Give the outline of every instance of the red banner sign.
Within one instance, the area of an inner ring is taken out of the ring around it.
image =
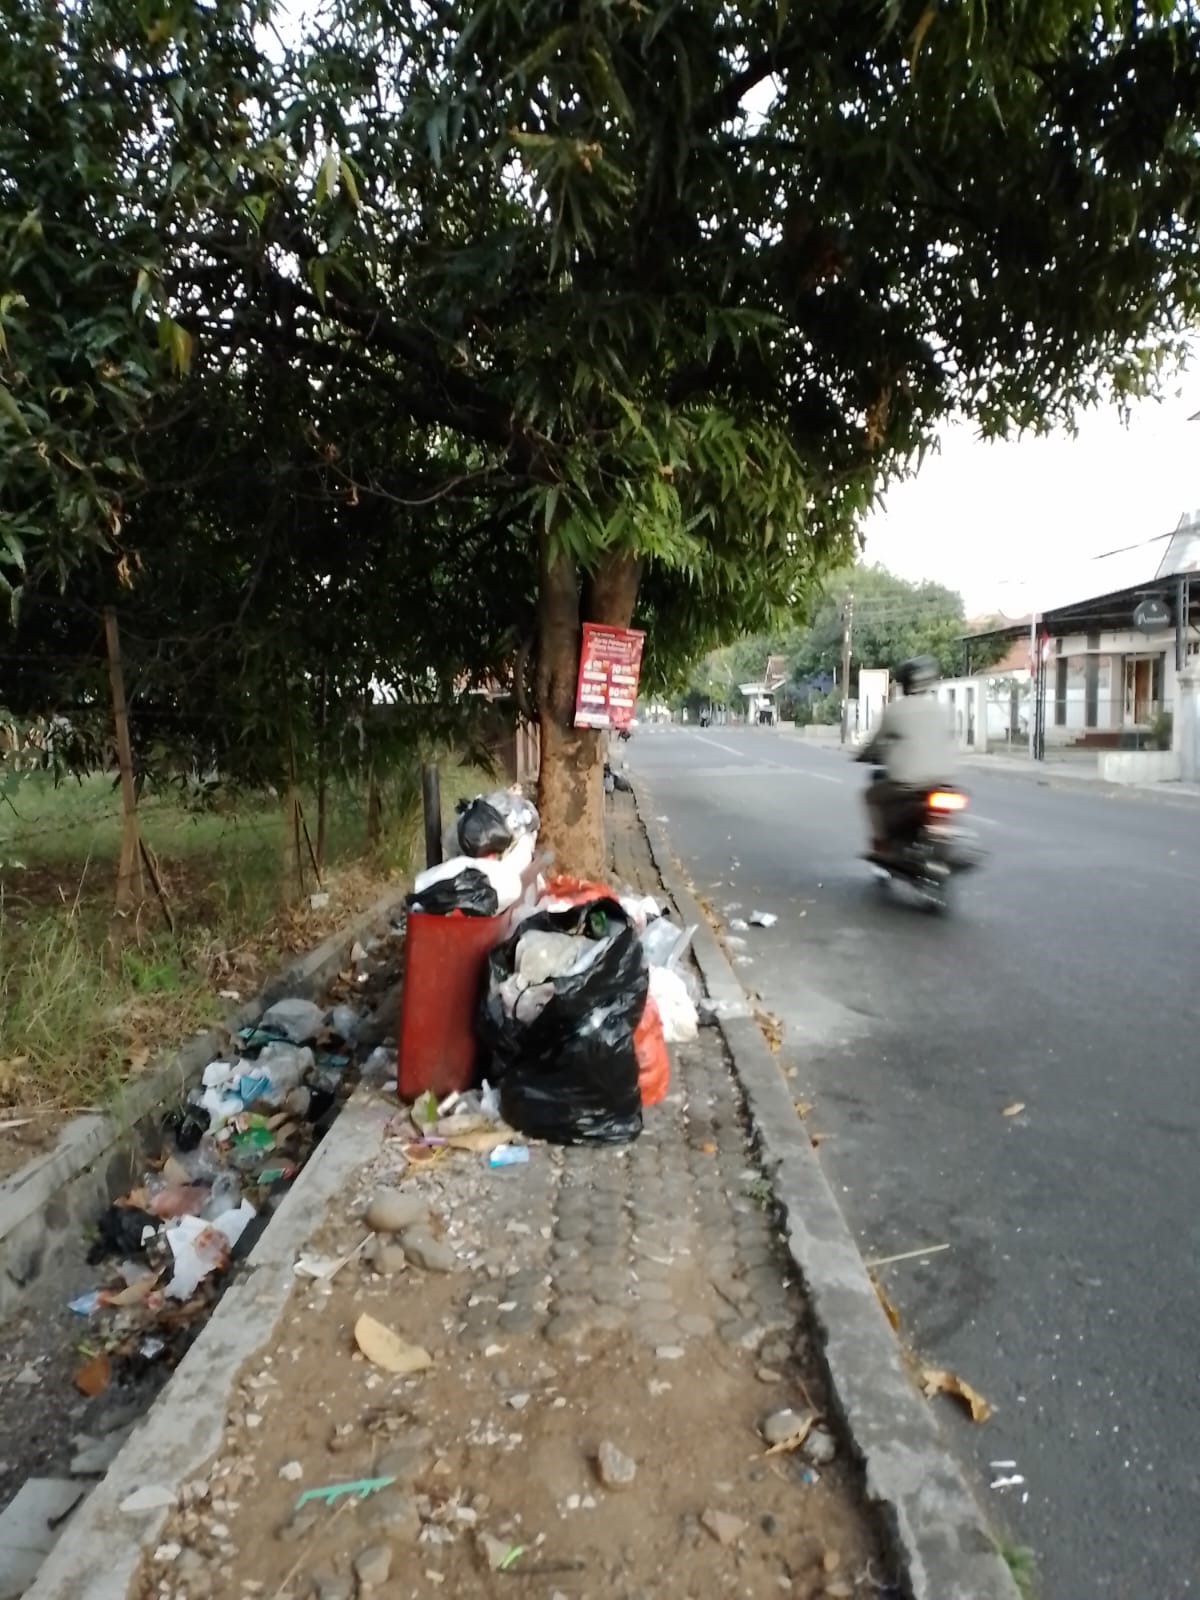
[[[637,630],[584,623],[574,726],[597,729],[623,729],[629,726],[635,715],[645,634]]]

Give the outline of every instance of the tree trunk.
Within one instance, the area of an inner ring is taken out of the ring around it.
[[[542,825],[539,843],[554,852],[554,869],[603,879],[607,872],[603,778],[607,733],[573,727],[583,619],[622,627],[630,624],[640,578],[640,562],[631,557],[606,556],[585,584],[582,599],[576,565],[570,557],[551,550],[549,538],[543,536],[539,580],[537,694],[541,742],[538,802]]]

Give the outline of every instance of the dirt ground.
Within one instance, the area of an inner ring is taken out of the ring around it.
[[[388,1597],[439,1595],[599,1597],[795,1596],[800,1600],[886,1594],[885,1573],[853,1467],[841,1459],[814,1469],[802,1449],[769,1456],[758,1429],[766,1416],[784,1407],[823,1410],[823,1397],[804,1331],[743,1348],[714,1333],[679,1346],[651,1347],[623,1330],[594,1328],[562,1343],[538,1328],[520,1337],[500,1330],[483,1347],[461,1340],[463,1306],[486,1295],[512,1266],[502,1245],[446,1277],[409,1270],[391,1281],[354,1262],[329,1286],[298,1286],[277,1346],[244,1376],[218,1461],[190,1507],[177,1517],[145,1579],[142,1597],[325,1599],[374,1592],[355,1581],[355,1562],[385,1547],[390,1573],[377,1592]],[[432,1355],[430,1371],[397,1381],[367,1362],[355,1349],[354,1322],[364,1311]],[[379,1493],[295,1512],[305,1490],[380,1477],[396,1479]],[[632,1486],[607,1490],[599,1481],[595,1453],[606,1440],[637,1464]],[[346,1218],[329,1227],[319,1251],[335,1256],[358,1242],[362,1226]],[[694,1263],[675,1291],[684,1301],[710,1291],[702,1263]],[[734,1520],[710,1532],[714,1510]],[[493,1572],[495,1561],[512,1550],[511,1566]]]

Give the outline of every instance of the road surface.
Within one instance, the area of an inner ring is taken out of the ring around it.
[[[738,974],[785,1023],[797,1099],[811,1100],[821,1159],[868,1259],[944,1243],[949,1249],[881,1271],[909,1344],[926,1362],[959,1371],[996,1406],[993,1420],[976,1428],[939,1402],[947,1432],[996,1527],[1036,1553],[1042,1600],[1174,1600],[1200,1591],[1200,807],[968,772],[973,816],[991,859],[940,919],[873,885],[863,862],[862,770],[844,755],[771,730],[640,729],[626,750],[631,768],[695,887],[724,920],[758,909],[778,914],[777,927],[745,933]],[[995,1480],[1020,1475],[1025,1484],[992,1489]]]

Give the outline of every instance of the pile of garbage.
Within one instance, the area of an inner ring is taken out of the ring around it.
[[[492,917],[509,910],[525,896],[535,856],[539,819],[535,806],[517,790],[503,790],[460,803],[456,817],[443,840],[444,862],[418,875],[408,902],[410,909],[429,914]]]
[[[99,1219],[87,1262],[98,1269],[98,1285],[71,1302],[71,1310],[92,1320],[75,1386],[92,1398],[116,1382],[138,1378],[150,1367],[176,1365],[221,1293],[224,1277],[235,1258],[246,1254],[362,1074],[394,1073],[395,1052],[364,1039],[373,981],[394,971],[396,948],[381,939],[378,961],[357,945],[353,969],[341,980],[348,997],[327,1008],[303,998],[287,998],[271,1006],[256,1023],[231,1035],[227,1049],[205,1068],[200,1082],[165,1120],[162,1146],[146,1167],[141,1182],[111,1204]]]

